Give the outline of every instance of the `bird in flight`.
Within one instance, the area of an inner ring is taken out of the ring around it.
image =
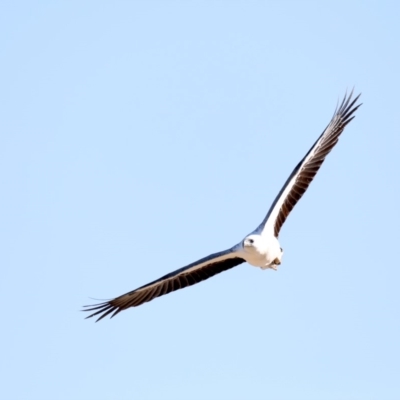
[[[86,318],[97,317],[96,322],[110,314],[114,316],[120,312],[131,307],[135,307],[169,293],[198,283],[224,271],[228,270],[245,262],[262,269],[271,269],[276,270],[281,263],[283,252],[278,240],[280,229],[293,208],[305,192],[327,156],[338,141],[347,124],[354,118],[353,114],[361,105],[356,103],[360,95],[352,100],[352,91],[349,96],[345,95],[328,125],[304,157],[294,169],[275,199],[262,223],[251,233],[238,243],[229,249],[210,255],[165,275],[158,279],[127,293],[108,301],[98,304],[86,306],[83,311],[93,312]]]

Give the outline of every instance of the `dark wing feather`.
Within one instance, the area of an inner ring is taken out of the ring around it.
[[[336,110],[330,122],[323,132],[305,156],[295,168],[285,183],[278,195],[275,199],[267,215],[262,223],[257,230],[272,229],[275,236],[278,237],[281,228],[289,214],[305,192],[324,161],[326,157],[339,140],[339,137],[348,123],[354,118],[353,114],[362,104],[354,105],[360,96],[359,94],[354,100],[351,99],[353,92],[348,96],[346,94],[340,106]]]
[[[99,315],[96,322],[112,313],[111,318],[121,311],[131,307],[135,307],[171,292],[193,285],[245,262],[245,260],[237,256],[235,252],[231,250],[225,251],[213,254],[187,266],[183,267],[141,287],[118,297],[112,300],[95,305],[85,306],[84,311],[94,311],[88,318]]]

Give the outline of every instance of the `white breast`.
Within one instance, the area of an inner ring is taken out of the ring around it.
[[[275,265],[274,260],[279,259],[280,260],[282,252],[281,251],[280,245],[276,237],[272,235],[270,236],[262,236],[258,234],[252,234],[245,238],[241,247],[241,256],[250,264],[254,266],[264,268],[268,268]],[[252,241],[251,244],[248,242]]]

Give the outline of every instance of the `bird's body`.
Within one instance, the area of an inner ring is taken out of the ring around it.
[[[354,105],[360,96],[351,101],[352,94],[345,96],[342,102],[335,112],[330,122],[314,144],[294,169],[275,199],[262,223],[251,233],[230,249],[212,254],[186,266],[172,272],[156,280],[112,300],[92,306],[86,306],[85,311],[94,311],[88,318],[99,315],[97,321],[112,313],[111,318],[121,311],[130,307],[135,307],[171,292],[200,282],[229,269],[246,262],[253,266],[263,269],[276,269],[281,263],[283,252],[278,239],[280,230],[288,215],[307,189],[328,154],[336,144],[346,125],[354,118],[353,114],[360,105]]]
[[[249,235],[240,243],[237,246],[240,256],[248,263],[253,266],[258,267],[264,270],[269,268],[276,270],[278,265],[280,265],[283,252],[280,246],[279,241],[274,235],[268,232],[263,234],[253,233]]]

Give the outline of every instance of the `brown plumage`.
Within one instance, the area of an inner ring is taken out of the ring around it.
[[[193,285],[209,278],[221,272],[225,271],[245,262],[244,259],[237,257],[231,258],[231,249],[220,253],[213,254],[187,266],[183,267],[141,287],[118,297],[112,300],[92,306],[85,306],[84,311],[96,311],[85,318],[90,318],[94,316],[100,315],[96,322],[112,313],[111,318],[121,311],[131,307],[136,307],[171,292]]]
[[[360,95],[351,101],[353,91],[349,96],[345,96],[342,102],[335,112],[330,122],[317,140],[304,157],[294,169],[275,199],[271,207],[264,220],[258,229],[263,230],[267,223],[273,222],[274,235],[278,237],[282,226],[291,211],[304,194],[327,156],[338,141],[347,124],[354,118],[353,114],[362,104],[354,106]]]

